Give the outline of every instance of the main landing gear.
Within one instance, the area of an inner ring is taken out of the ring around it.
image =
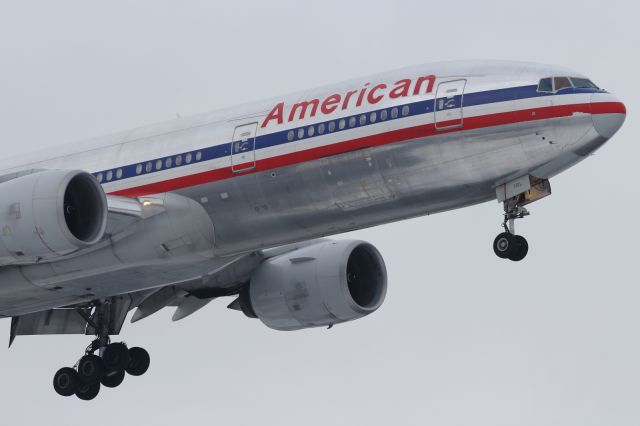
[[[74,368],[64,367],[57,371],[53,380],[54,389],[60,396],[71,396],[75,394],[80,400],[92,400],[97,396],[102,386],[114,388],[120,385],[123,381],[126,373],[133,376],[140,376],[146,372],[150,364],[150,358],[148,353],[145,349],[138,347],[129,348],[123,343],[109,343],[99,338],[91,343],[87,349],[84,356],[78,361]],[[98,350],[102,355],[95,355]]]
[[[70,396],[75,395],[82,400],[92,400],[97,396],[102,386],[114,388],[122,383],[126,374],[134,376],[140,376],[148,370],[150,363],[149,353],[145,349],[138,347],[129,347],[124,343],[111,343],[108,333],[108,309],[103,305],[97,305],[95,319],[86,318],[95,331],[96,339],[86,348],[85,353],[73,368],[65,367],[57,371],[53,379],[54,390],[61,396]]]
[[[526,256],[529,248],[527,240],[522,236],[515,234],[515,219],[523,218],[530,214],[523,206],[519,205],[520,197],[514,197],[504,201],[504,220],[502,225],[505,231],[497,236],[493,243],[493,250],[498,257],[515,261],[522,261]]]

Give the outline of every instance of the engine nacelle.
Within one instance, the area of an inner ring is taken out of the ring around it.
[[[54,259],[93,245],[102,239],[106,227],[108,210],[106,196],[101,186],[93,176],[86,172],[74,170],[49,170],[21,176],[0,184],[0,265],[13,264],[25,264]]]
[[[373,312],[380,307],[385,298],[387,286],[387,277],[385,265],[381,255],[373,245],[362,241],[352,240],[324,241],[266,260],[255,272],[248,287],[240,294],[239,304],[246,315],[259,318],[268,327],[279,330],[294,330],[322,326],[327,326],[360,318]]]

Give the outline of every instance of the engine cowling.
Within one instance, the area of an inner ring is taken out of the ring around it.
[[[105,232],[108,210],[106,196],[101,186],[91,174],[75,170],[48,170],[18,177],[0,184],[0,264],[25,264],[46,260],[51,260],[90,246],[101,240]]]
[[[383,258],[374,246],[366,242],[354,240],[341,240],[339,241],[325,241],[309,246],[266,260],[254,273],[249,284],[240,294],[239,302],[242,309],[247,316],[259,318],[268,327],[279,330],[295,330],[307,328],[332,325],[364,317],[378,309],[384,301],[387,287],[387,274]]]

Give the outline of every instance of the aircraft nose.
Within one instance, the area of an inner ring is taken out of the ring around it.
[[[624,104],[614,96],[608,93],[594,93],[591,98],[592,119],[595,130],[604,138],[609,139],[618,131],[625,121],[626,115],[626,108]]]

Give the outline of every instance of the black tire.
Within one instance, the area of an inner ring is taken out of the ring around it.
[[[65,367],[58,370],[54,376],[53,383],[54,389],[59,395],[67,397],[75,394],[80,381],[77,371],[74,368]]]
[[[513,261],[519,261],[523,260],[526,256],[528,252],[528,244],[527,240],[523,237],[518,234],[515,238],[517,245],[517,251],[508,258]]]
[[[90,354],[82,357],[79,362],[77,367],[79,379],[83,383],[98,383],[105,373],[105,367],[102,359],[98,355]]]
[[[129,350],[124,343],[112,343],[107,346],[104,351],[102,360],[103,359],[105,367],[108,372],[116,371],[125,370],[129,364],[130,360],[129,354]]]
[[[501,258],[508,258],[517,252],[518,246],[514,235],[508,232],[503,232],[494,239],[493,246],[494,253]]]
[[[107,374],[103,376],[100,382],[104,386],[110,388],[114,388],[120,385],[124,381],[125,373],[124,369],[119,371],[113,372]]]
[[[79,399],[87,401],[94,399],[98,394],[100,390],[100,381],[97,382],[80,384],[75,393],[75,394]]]
[[[148,369],[150,365],[150,357],[148,353],[145,349],[138,347],[134,347],[129,349],[130,361],[128,366],[126,370],[129,375],[135,376],[139,376],[145,373]]]

